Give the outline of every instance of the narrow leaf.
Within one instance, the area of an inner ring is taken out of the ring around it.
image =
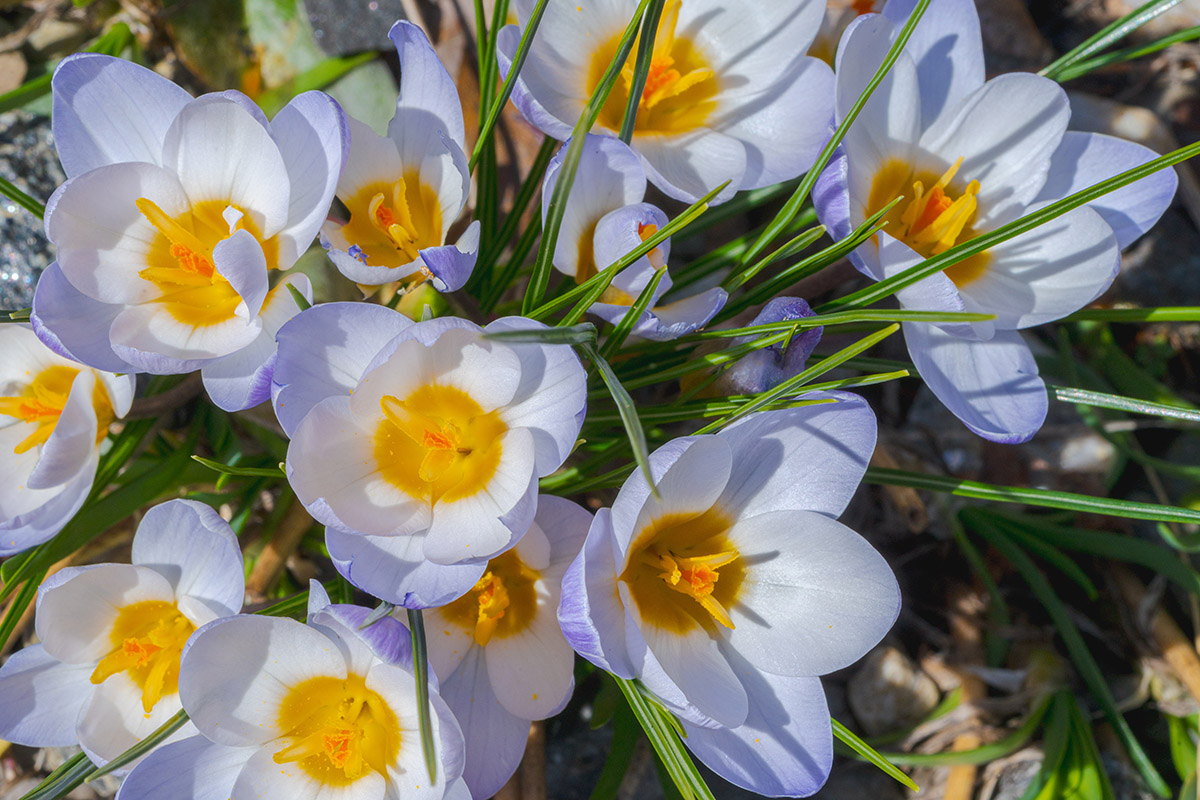
[[[873,748],[835,719],[831,719],[834,734],[837,739],[854,751],[862,760],[872,764],[893,779],[915,792],[919,792],[920,788],[913,780],[885,757],[876,752]]]
[[[422,747],[429,776],[431,782],[435,782],[437,774],[437,761],[431,717],[431,704],[429,688],[427,646],[422,611],[413,609],[406,609],[411,637],[413,663],[417,694],[418,714]]]

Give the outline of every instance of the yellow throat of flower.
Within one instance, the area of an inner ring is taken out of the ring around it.
[[[471,496],[485,489],[498,468],[501,455],[501,437],[509,430],[496,412],[485,413],[478,403],[463,391],[453,387],[433,384],[421,387],[404,399],[388,395],[381,399],[382,418],[374,437],[374,453],[378,467],[384,479],[410,496],[433,503],[442,500],[450,502]]]
[[[120,608],[110,636],[113,650],[98,663],[90,678],[92,683],[99,684],[118,673],[124,673],[141,689],[143,710],[148,715],[160,699],[177,693],[181,654],[186,641],[195,630],[195,626],[179,612],[175,604],[162,601],[144,601]]]
[[[0,415],[14,417],[22,422],[35,424],[37,428],[14,448],[14,453],[19,455],[46,441],[54,431],[69,397],[70,391],[79,369],[60,365],[44,368],[17,395],[0,397]],[[111,400],[102,381],[97,378],[94,386],[92,400],[97,420],[97,445],[104,439],[115,416]]]
[[[223,214],[231,205],[221,201],[203,201],[195,204],[187,211],[175,217],[170,216],[151,200],[140,197],[136,202],[137,208],[158,232],[147,254],[147,267],[139,272],[139,276],[153,284],[162,293],[158,301],[178,322],[199,327],[223,323],[233,318],[241,299],[229,282],[214,269],[213,249],[230,235],[230,227]],[[260,231],[247,214],[243,213],[236,229],[249,231],[262,246],[268,269],[278,267],[278,243],[274,238],[264,241]]]
[[[351,218],[341,230],[352,247],[357,247],[360,259],[372,266],[393,268],[412,263],[418,259],[420,250],[441,245],[445,237],[439,197],[434,189],[421,181],[419,174],[414,170],[409,170],[394,183],[380,182],[366,186],[353,197],[345,200]],[[414,271],[414,277],[422,273]]]
[[[703,54],[688,37],[677,35],[676,31],[682,0],[667,0],[657,27],[649,72],[638,106],[635,132],[646,134],[680,134],[703,126],[716,107],[715,98],[720,89],[718,80]],[[633,86],[637,49],[635,45],[609,98],[599,116],[599,124],[614,131],[620,130]],[[592,57],[586,89],[589,96],[595,89],[618,50],[621,34],[617,34],[598,49]]]
[[[526,629],[532,621],[537,608],[537,582],[540,578],[539,573],[524,563],[513,549],[489,561],[487,570],[470,592],[446,606],[442,612],[451,624],[456,624],[472,632],[473,639],[479,646],[486,646],[494,637],[505,638]]]
[[[885,232],[906,244],[926,259],[944,252],[962,241],[968,241],[977,235],[973,227],[978,211],[979,180],[972,180],[964,187],[953,182],[964,159],[960,158],[939,176],[931,172],[915,172],[908,164],[894,159],[886,162],[873,178],[868,203],[868,215],[876,213],[898,197],[904,197],[885,217]],[[960,289],[980,277],[986,269],[989,256],[983,253],[966,259],[944,271]]]
[[[278,728],[286,732],[282,738],[285,745],[272,756],[276,764],[297,763],[309,776],[326,785],[347,786],[373,771],[388,778],[388,767],[396,761],[401,745],[401,734],[398,718],[381,696],[367,687],[364,678],[351,673],[345,680],[327,675],[311,678],[291,688],[281,702],[277,715]]]
[[[733,630],[734,624],[727,610],[736,600],[745,576],[745,568],[740,556],[726,535],[732,522],[721,513],[712,509],[697,516],[670,514],[653,521],[636,536],[627,560],[627,566],[618,578],[626,584],[644,622],[675,633],[687,633],[698,627],[714,632],[718,626]]]

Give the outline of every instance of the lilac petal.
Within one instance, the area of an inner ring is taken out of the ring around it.
[[[820,679],[810,677],[786,678],[761,672],[744,663],[737,653],[726,651],[747,689],[750,705],[746,721],[737,728],[707,728],[685,721],[686,744],[699,759],[720,776],[736,785],[765,796],[803,797],[813,794],[823,785],[831,770],[833,750],[831,722]]]
[[[408,629],[395,618],[385,616],[367,624],[369,617],[374,613],[373,609],[347,604],[329,604],[316,613],[310,613],[308,624],[318,626],[333,622],[343,630],[336,631],[340,637],[353,636],[368,647],[373,658],[377,658],[385,663],[412,669],[411,635]],[[364,664],[360,667],[365,670],[370,664]],[[357,665],[351,664],[352,669]]]
[[[438,292],[456,291],[464,286],[474,270],[478,254],[481,225],[478,221],[473,221],[456,244],[423,249],[419,252],[421,257],[432,276],[431,281]]]
[[[572,126],[561,120],[548,111],[533,95],[522,76],[518,75],[512,91],[511,100],[529,123],[547,135],[564,142],[571,136]],[[497,55],[500,74],[502,79],[506,79],[519,45],[521,31],[516,25],[510,25],[500,30],[497,39]]]
[[[47,541],[59,532],[81,508],[92,487],[96,469],[97,460],[94,456],[91,461],[81,469],[80,473],[52,499],[32,510],[0,523],[0,556],[11,555]]]
[[[755,351],[742,358],[727,371],[723,379],[734,393],[756,394],[770,389],[803,370],[808,359],[822,337],[823,327],[805,329],[794,335],[784,350],[782,343]],[[778,297],[768,302],[749,325],[754,326],[794,320],[814,316],[814,312],[804,298]],[[749,341],[751,337],[737,337],[730,345],[735,346]]]
[[[317,305],[297,315],[280,329],[277,335],[279,350],[273,374],[273,401],[279,421],[290,437],[303,417],[321,400],[334,395],[350,395],[371,362],[385,344],[413,325],[412,321],[400,313],[378,305],[346,302]]]
[[[35,334],[54,352],[100,370],[117,373],[138,372],[112,350],[109,338],[109,331],[115,318],[124,309],[121,305],[102,303],[83,294],[70,284],[57,263],[53,263],[43,271],[35,291],[31,321]]]
[[[68,399],[48,440],[43,444],[37,465],[24,483],[27,487],[34,490],[51,488],[68,482],[87,468],[96,448],[97,430],[98,423],[92,398],[97,384],[96,372],[85,370],[78,373],[72,383]]]
[[[77,54],[64,59],[56,68],[52,82],[53,98],[53,136],[66,173],[69,178],[108,164],[137,161],[160,164],[164,139],[171,122],[191,99],[187,92],[156,73],[125,60],[96,54]]]
[[[564,574],[558,614],[559,623],[568,642],[576,652],[599,667],[620,677],[634,678],[634,671],[625,644],[625,612],[616,588],[617,576],[609,509],[603,508],[597,512],[582,550]]]
[[[149,798],[186,798],[190,800],[227,800],[231,795],[238,776],[248,760],[259,749],[255,747],[229,747],[211,742],[202,735],[197,735],[160,747],[142,760],[125,779],[117,795],[118,800],[145,800]]]
[[[441,606],[461,596],[471,589],[486,570],[486,563],[444,566],[426,560],[423,556],[423,536],[369,536],[340,530],[330,525],[326,531],[326,543],[336,568],[351,583],[378,598],[405,608],[419,609]]]
[[[260,243],[254,235],[245,230],[239,230],[217,244],[213,251],[214,270],[227,280],[241,299],[247,317],[252,318],[258,315],[269,289],[266,260]]]
[[[420,110],[439,121],[439,128],[461,149],[465,149],[465,130],[462,108],[456,87],[447,71],[438,58],[424,31],[413,23],[402,20],[394,24],[388,34],[397,50],[401,69],[400,93],[397,104],[398,110]]]
[[[834,517],[841,514],[859,484],[875,447],[876,435],[875,417],[869,406],[860,396],[842,392],[813,392],[804,397],[813,400],[833,400],[837,402],[751,414],[717,434],[727,441],[733,452],[732,476],[718,504],[734,517],[744,517],[776,510],[801,509],[815,511]]]
[[[990,441],[1013,444],[1025,442],[1032,438],[1044,421],[1048,406],[1047,393],[1030,350],[1017,331],[997,331],[993,340],[975,341],[952,336],[933,324],[904,323],[904,331],[909,352],[921,377],[942,403],[972,431]]]
[[[1055,201],[1154,159],[1159,154],[1141,145],[1115,137],[1099,134],[1068,131],[1052,157],[1046,183],[1033,203],[1043,204]],[[1120,248],[1124,249],[1153,226],[1171,203],[1179,179],[1173,168],[1167,168],[1089,203],[1113,229]]]
[[[0,670],[0,734],[5,740],[34,747],[67,747],[78,743],[75,726],[78,710],[87,700],[94,688],[90,680],[94,664],[65,664],[51,656],[39,644],[26,647],[11,655]]]
[[[849,170],[849,161],[843,146],[839,146],[814,185],[812,196],[818,218],[835,242],[848,237],[854,228],[850,213]]]

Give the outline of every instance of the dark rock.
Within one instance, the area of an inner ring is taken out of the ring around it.
[[[0,129],[6,132],[0,144],[0,175],[39,201],[45,201],[65,179],[54,148],[48,119],[21,111],[15,111],[0,115]],[[53,250],[45,236],[41,221],[7,198],[0,198],[0,309],[26,309],[31,303],[35,284],[40,273],[53,259]]]
[[[400,19],[406,19],[402,0],[303,0],[318,45],[329,55],[341,55],[369,50],[391,51],[392,47],[387,35],[393,23]]]

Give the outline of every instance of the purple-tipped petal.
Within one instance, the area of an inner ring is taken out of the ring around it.
[[[36,508],[0,523],[0,556],[12,555],[49,540],[65,526],[82,506],[92,487],[98,460],[94,455],[81,469],[78,475],[61,489],[56,496]]]
[[[248,760],[259,749],[254,747],[230,747],[213,743],[200,734],[160,747],[142,760],[124,780],[117,794],[118,800],[147,800],[151,798],[186,798],[190,800],[229,800],[238,776]]]
[[[563,579],[558,618],[565,637],[574,650],[593,664],[620,677],[631,679],[636,675],[626,647],[626,613],[616,588],[616,570],[610,510],[604,507],[597,512],[582,550],[569,567]]]
[[[821,339],[824,327],[802,329],[788,342],[786,348],[780,343],[753,352],[742,358],[726,372],[723,381],[736,393],[756,394],[770,389],[803,370],[807,360]],[[814,316],[814,312],[804,298],[778,297],[768,302],[749,325],[754,326],[794,320]],[[750,337],[739,337],[730,344],[734,346],[748,342]]]
[[[432,276],[431,281],[435,289],[440,292],[456,291],[464,286],[474,270],[478,254],[481,227],[479,221],[474,221],[462,235],[456,244],[424,249],[420,253],[421,257]]]
[[[461,148],[465,149],[465,129],[462,109],[455,84],[437,56],[424,31],[413,23],[402,20],[394,24],[388,34],[397,50],[401,70],[400,93],[397,105],[398,110],[423,112],[438,120],[440,129]]]
[[[65,664],[49,655],[40,644],[25,647],[9,657],[0,670],[0,734],[5,740],[34,747],[68,747],[78,743],[75,725],[79,708],[86,702],[94,687],[90,680],[94,664]]]
[[[31,317],[32,326],[41,341],[58,354],[105,371],[119,373],[138,371],[115,354],[109,342],[109,329],[123,306],[99,302],[78,291],[66,278],[58,264],[53,263],[43,271],[35,292]]]
[[[572,132],[572,127],[547,110],[533,95],[527,86],[523,75],[518,75],[510,99],[529,123],[547,135],[562,141],[569,139]],[[508,25],[500,31],[497,38],[497,55],[500,74],[503,79],[507,78],[521,38],[521,31],[516,25]]]

